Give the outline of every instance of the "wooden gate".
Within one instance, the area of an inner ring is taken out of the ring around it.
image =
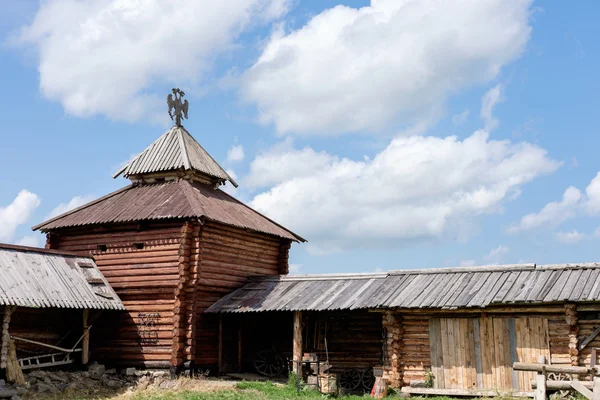
[[[535,378],[535,372],[513,371],[511,366],[515,362],[536,363],[540,355],[550,359],[549,349],[548,322],[547,318],[529,317],[508,318],[504,317],[487,317],[483,318],[442,318],[430,320],[430,344],[434,388],[457,389],[495,389],[525,391],[531,391],[530,381]]]

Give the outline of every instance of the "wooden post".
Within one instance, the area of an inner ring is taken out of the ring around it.
[[[600,400],[600,367],[595,367],[593,382],[593,393],[592,400]]]
[[[218,375],[221,375],[223,371],[223,315],[219,313],[219,324],[218,351]]]
[[[238,358],[237,363],[237,370],[238,372],[242,372],[242,320],[240,319],[238,327],[238,350],[237,354]]]
[[[543,366],[541,371],[538,372],[536,376],[536,381],[535,400],[546,400],[546,373],[545,366]],[[541,364],[545,365],[546,361],[545,356],[540,356],[538,362]]]
[[[10,336],[9,331],[9,327],[12,314],[16,309],[16,307],[10,306],[5,306],[2,327],[0,355],[0,369],[7,369]]]
[[[82,343],[82,365],[88,364],[89,360],[89,347],[90,335],[88,327],[89,310],[84,308],[83,313],[83,319],[82,324],[84,332]]]
[[[294,312],[293,339],[293,372],[300,378],[302,375],[302,354],[303,350],[302,335],[302,315],[300,311]]]

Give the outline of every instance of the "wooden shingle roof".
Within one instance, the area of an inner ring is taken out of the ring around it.
[[[91,225],[173,219],[204,218],[232,226],[268,234],[295,241],[305,241],[303,238],[278,224],[221,190],[202,183],[183,179],[149,184],[135,183],[89,203],[33,227],[33,229],[45,232],[63,228]]]
[[[410,309],[440,309],[483,308],[494,305],[517,304],[535,304],[600,301],[600,263],[537,266],[532,264],[479,267],[392,271],[378,274],[285,276],[253,278],[243,287],[224,297],[205,311],[229,313],[273,311],[309,311],[389,308]]]
[[[222,181],[230,181],[235,187],[239,186],[235,181],[190,134],[183,126],[174,126],[160,137],[147,148],[116,173],[113,177],[115,178],[122,175],[126,178],[154,173],[178,170],[189,171],[197,171]]]

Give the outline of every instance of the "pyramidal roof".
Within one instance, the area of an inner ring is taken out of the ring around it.
[[[130,162],[118,171],[113,177],[115,178],[122,175],[126,178],[143,175],[177,170],[188,171],[196,171],[221,181],[230,181],[235,187],[239,186],[234,180],[190,134],[183,126],[175,125]]]

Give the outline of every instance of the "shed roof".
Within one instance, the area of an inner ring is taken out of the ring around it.
[[[388,308],[417,309],[439,309],[482,308],[494,305],[539,303],[600,301],[600,263],[568,264],[538,266],[534,264],[391,271],[387,273],[343,275],[305,275],[252,278],[246,285],[216,302],[206,312],[234,313],[268,311],[307,311]]]
[[[110,223],[122,223],[138,221],[201,217],[228,225],[273,235],[295,241],[305,241],[304,239],[266,217],[219,189],[215,189],[207,185],[189,180],[180,180],[149,184],[135,183],[38,225],[33,227],[34,230],[49,231],[61,228]]]
[[[183,170],[195,170],[224,181],[228,180],[236,187],[239,185],[231,177],[189,133],[183,126],[174,126],[165,133],[114,175],[115,178],[122,174],[127,178],[131,176],[182,169]]]
[[[0,305],[12,305],[33,308],[48,308],[107,309],[124,310],[124,305],[105,279],[92,258],[72,254],[37,248],[0,244]]]

